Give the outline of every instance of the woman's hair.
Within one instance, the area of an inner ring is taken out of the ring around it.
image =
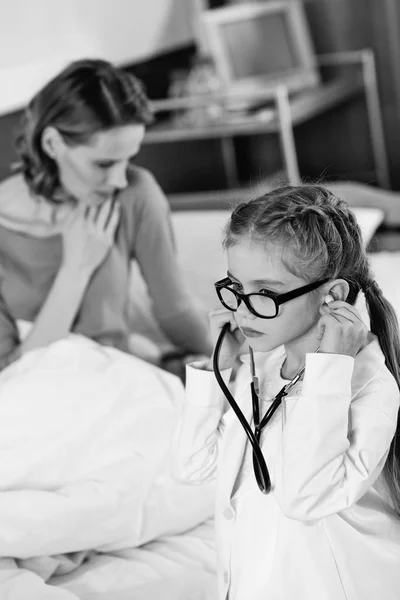
[[[54,193],[59,187],[58,169],[56,163],[42,148],[42,135],[45,128],[51,126],[57,129],[69,146],[84,144],[95,134],[115,127],[133,124],[148,124],[153,118],[143,85],[135,76],[102,60],[86,59],[73,62],[50,81],[34,96],[25,111],[21,125],[21,131],[16,140],[16,148],[20,161],[17,168],[22,172],[29,187],[33,193],[44,196],[50,201],[54,201]]]
[[[241,203],[234,209],[225,231],[224,247],[228,248],[245,239],[254,242],[266,244],[271,243],[278,244],[282,250],[282,259],[288,271],[310,282],[325,279],[343,278],[349,285],[348,303],[354,304],[360,291],[364,292],[370,319],[370,329],[377,337],[385,357],[386,364],[400,388],[400,338],[398,321],[392,306],[384,297],[371,272],[360,229],[354,215],[345,202],[323,187],[314,184],[295,187],[287,186],[272,191],[257,199]],[[397,429],[384,468],[385,477],[396,512],[400,516],[400,434],[400,420],[398,416]]]

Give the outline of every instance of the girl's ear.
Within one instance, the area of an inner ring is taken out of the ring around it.
[[[41,140],[41,145],[44,152],[51,158],[56,161],[59,157],[65,145],[64,141],[58,130],[55,127],[49,126],[43,130]]]
[[[327,289],[324,302],[325,301],[329,296],[333,298],[333,301],[338,300],[342,301],[346,301],[349,293],[349,286],[348,282],[343,279],[337,279],[331,282],[330,282],[328,290]]]

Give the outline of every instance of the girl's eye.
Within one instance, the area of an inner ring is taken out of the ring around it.
[[[276,295],[276,292],[273,291],[268,289],[262,289],[257,293],[263,294],[267,296],[272,296]]]
[[[243,289],[242,285],[240,283],[236,282],[233,282],[229,285],[236,291],[242,291]]]

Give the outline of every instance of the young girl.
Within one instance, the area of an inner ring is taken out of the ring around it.
[[[226,411],[226,404],[213,375],[212,362],[191,364],[187,374],[187,400],[175,442],[178,476],[195,484],[217,476],[216,523],[220,599],[238,600],[399,600],[400,594],[400,489],[398,445],[399,371],[400,348],[398,324],[391,305],[385,300],[369,269],[359,227],[347,205],[320,186],[284,187],[236,207],[227,226],[224,244],[227,251],[228,277],[215,284],[223,307],[211,314],[211,326],[215,340],[228,327],[222,346],[214,353],[214,365],[227,383],[241,344],[246,338],[255,354],[255,373],[251,376],[249,365],[241,366],[233,394],[243,414],[238,409]],[[369,332],[354,304],[361,290],[365,295],[371,322]]]

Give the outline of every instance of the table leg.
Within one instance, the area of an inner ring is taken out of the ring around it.
[[[237,169],[236,156],[234,144],[234,139],[230,137],[221,136],[221,145],[222,155],[224,167],[227,183],[229,188],[235,188],[239,187],[239,181]]]
[[[376,73],[375,61],[373,51],[367,49],[361,52],[362,68],[362,72],[370,132],[371,142],[377,179],[380,187],[390,189],[390,179],[384,131],[383,127]]]
[[[299,185],[301,181],[296,149],[295,144],[289,97],[287,88],[284,86],[279,86],[276,91],[275,100],[277,109],[279,126],[279,135],[282,154],[283,154],[284,164],[289,184],[294,185]]]

